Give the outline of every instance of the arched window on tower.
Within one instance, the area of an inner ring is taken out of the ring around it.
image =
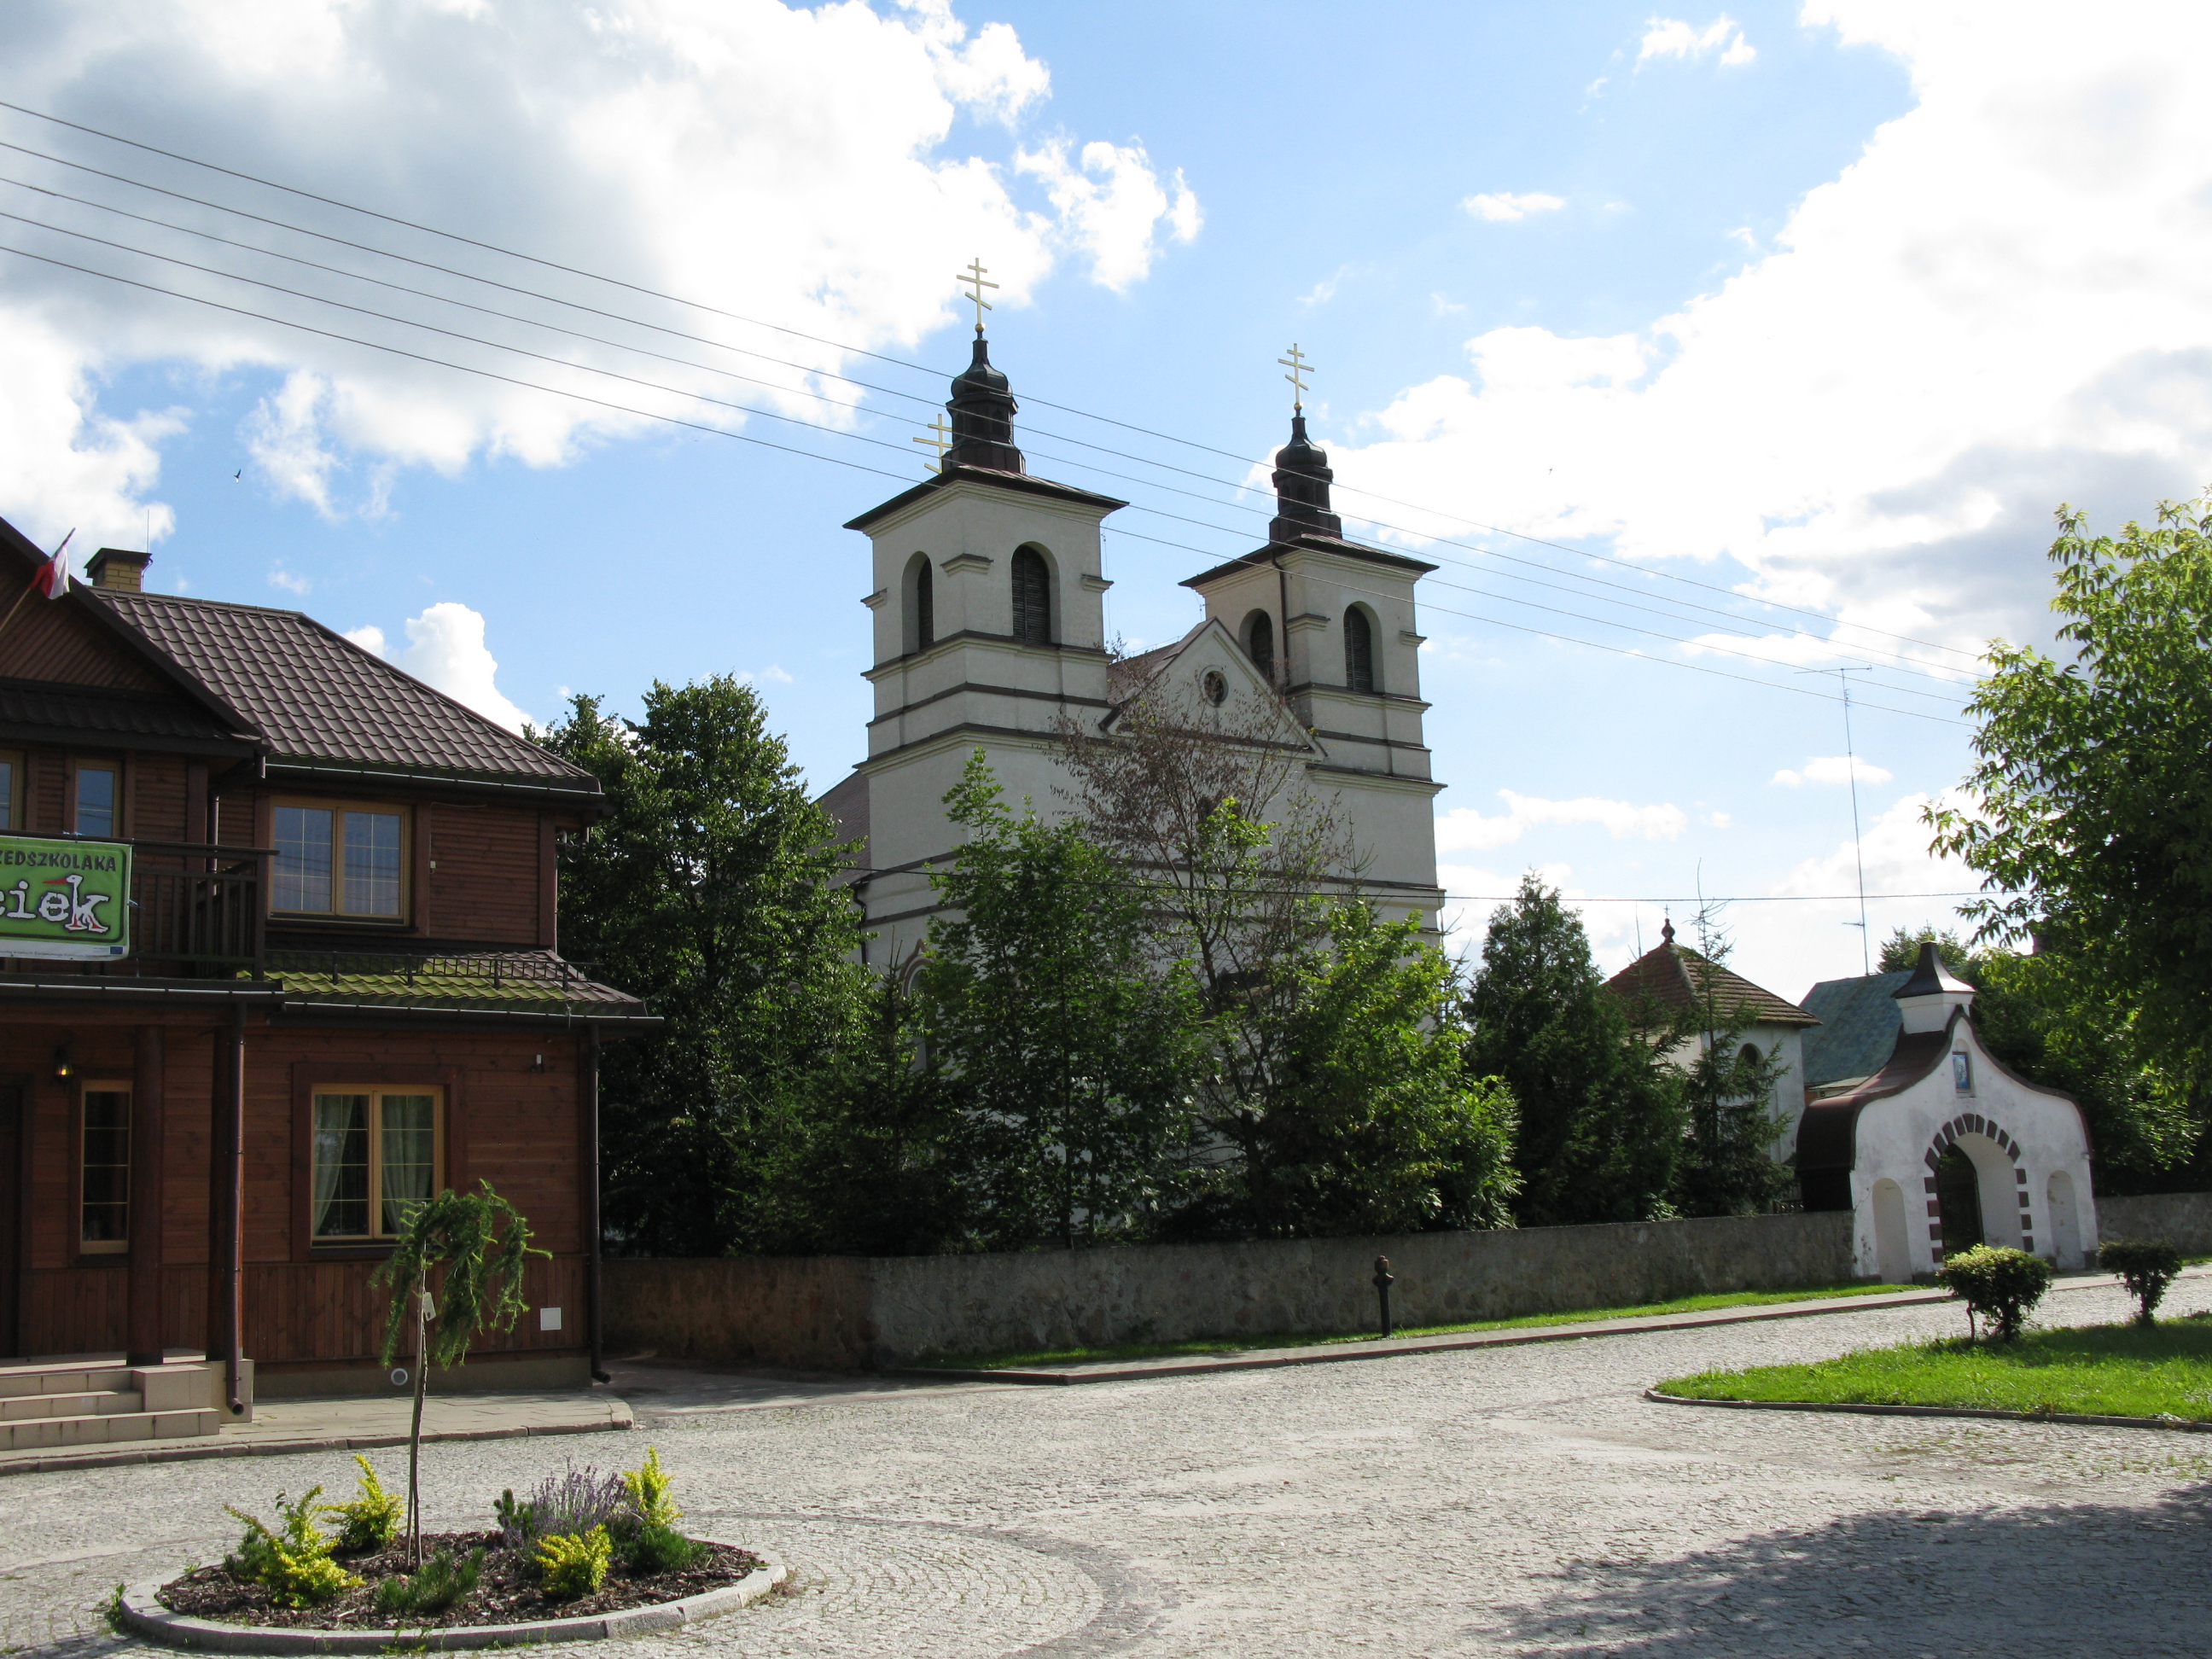
[[[1266,611],[1255,611],[1248,618],[1245,624],[1245,644],[1248,654],[1264,678],[1273,681],[1275,672],[1275,657],[1272,620]]]
[[[913,593],[913,611],[916,653],[928,651],[934,644],[933,574],[931,563],[925,557],[915,568]]]
[[[1049,573],[1042,556],[1031,548],[1017,549],[1012,559],[1013,637],[1024,643],[1043,645],[1051,644]]]
[[[1373,656],[1372,626],[1365,611],[1356,605],[1346,610],[1344,619],[1344,635],[1346,685],[1353,692],[1371,693],[1376,690]]]

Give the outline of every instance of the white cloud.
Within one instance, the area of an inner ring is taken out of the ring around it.
[[[519,732],[530,717],[498,690],[494,682],[497,666],[485,643],[485,617],[466,605],[450,601],[435,604],[404,624],[409,644],[398,657],[398,667],[503,726]],[[376,630],[362,629],[349,636],[364,644],[358,635]]]
[[[1435,821],[1438,852],[1486,851],[1518,841],[1527,830],[1538,825],[1599,825],[1614,839],[1671,840],[1680,835],[1688,823],[1686,813],[1672,805],[1645,805],[1593,797],[1557,801],[1523,796],[1510,790],[1498,791],[1509,811],[1495,817],[1485,817],[1475,808],[1456,808]]]
[[[1519,221],[1530,214],[1560,210],[1565,204],[1564,198],[1540,192],[1520,193],[1500,192],[1473,194],[1463,199],[1462,208],[1475,217],[1492,222]]]
[[[267,580],[270,585],[297,596],[305,596],[312,590],[312,583],[309,579],[287,570],[281,564],[271,568],[268,574]]]
[[[1012,140],[994,130],[1036,119],[1050,75],[1003,22],[971,28],[945,0],[784,4],[774,0],[599,0],[592,5],[528,7],[475,0],[85,0],[10,17],[9,97],[110,130],[172,139],[188,151],[338,198],[860,348],[902,349],[957,314],[951,273],[980,252],[1006,307],[1022,305],[1060,263],[1117,290],[1142,277],[1163,245],[1197,235],[1202,215],[1188,183],[1133,145]],[[175,415],[103,411],[99,389],[110,376],[149,362],[266,378],[276,386],[244,422],[252,469],[271,492],[330,516],[379,514],[399,471],[424,466],[450,474],[490,457],[546,466],[644,428],[645,419],[387,356],[0,255],[0,353],[10,381],[0,422],[0,511],[49,543],[75,524],[86,547],[138,544]],[[549,386],[730,426],[744,416],[696,402],[700,392],[830,418],[793,371],[788,391],[739,389],[712,373],[661,363],[642,371],[676,392],[622,387],[581,368],[514,365],[476,348],[296,310],[307,320],[518,373]],[[511,264],[383,227],[368,239],[513,279]],[[240,301],[226,283],[150,262],[86,259],[212,299]],[[161,252],[205,260],[206,244],[141,225],[131,235]],[[76,176],[18,155],[9,169],[33,184],[78,188]],[[111,234],[100,216],[40,198],[52,223]],[[26,249],[77,259],[82,246],[57,231],[22,230]],[[840,366],[840,351],[785,339],[776,349],[823,369]],[[629,292],[617,303],[656,322],[696,318]],[[640,369],[612,348],[574,347],[578,364]],[[142,94],[147,65],[159,64],[164,94],[152,113]],[[171,181],[175,169],[136,156],[115,165]],[[169,532],[169,508],[153,501],[155,540]]]
[[[762,681],[787,685],[794,683],[793,676],[778,665],[771,665],[759,672],[758,678]]]
[[[1521,326],[1492,329],[1467,342],[1468,368],[1410,384],[1379,416],[1380,442],[1331,447],[1344,506],[1358,511],[1357,488],[1446,507],[1479,489],[1485,521],[1549,539],[1587,538],[1639,559],[1741,560],[1757,594],[1973,653],[1993,635],[2033,639],[2048,631],[2050,513],[2069,500],[2107,529],[2212,477],[2212,9],[2118,8],[2089,28],[2053,0],[2022,6],[1994,33],[1973,9],[1815,0],[1808,21],[1904,60],[1917,106],[1875,131],[1857,160],[1802,199],[1762,258],[1640,330],[1591,339]],[[1832,659],[1832,649],[1808,633],[1757,647],[1785,661]],[[1416,533],[1460,533],[1463,520],[1386,513]]]
[[[380,657],[386,656],[386,639],[381,629],[373,625],[365,625],[359,628],[343,631],[343,637],[372,654]]]
[[[1852,781],[1854,772],[1858,784],[1877,785],[1891,781],[1893,774],[1862,758],[1838,757],[1814,757],[1807,762],[1802,770],[1778,769],[1771,781],[1796,788],[1808,783],[1843,785]]]
[[[1061,237],[1089,258],[1094,281],[1118,292],[1147,275],[1160,246],[1159,231],[1176,241],[1192,241],[1201,226],[1200,210],[1180,170],[1164,185],[1142,146],[1121,147],[1098,140],[1085,145],[1073,162],[1066,140],[1055,139],[1037,149],[1023,151],[1015,160],[1018,171],[1040,178],[1058,215]]]
[[[1638,64],[1657,57],[1692,60],[1718,52],[1722,64],[1735,65],[1751,61],[1756,54],[1735,21],[1724,14],[1702,30],[1678,19],[1652,19],[1640,41]]]

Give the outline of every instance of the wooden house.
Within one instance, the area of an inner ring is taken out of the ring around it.
[[[547,1257],[530,1266],[525,1321],[484,1342],[443,1388],[582,1384],[597,1363],[597,1063],[600,1044],[654,1023],[636,1000],[590,980],[558,954],[555,847],[600,814],[597,781],[297,613],[144,591],[145,554],[102,550],[61,598],[31,591],[40,552],[0,520],[0,1447],[210,1431],[263,1395],[390,1389],[377,1358],[386,1297],[369,1282],[410,1200],[487,1179],[526,1215]],[[58,1385],[47,1356],[80,1356]],[[43,1392],[74,1404],[39,1408],[21,1402]]]

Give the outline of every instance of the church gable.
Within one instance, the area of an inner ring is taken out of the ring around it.
[[[1186,708],[1195,720],[1216,720],[1224,732],[1239,739],[1297,749],[1315,763],[1327,760],[1327,750],[1319,738],[1300,725],[1283,699],[1218,618],[1200,623],[1175,644],[1127,660],[1115,670],[1111,696],[1116,708],[1101,725],[1110,734],[1121,708],[1149,690],[1173,707]]]

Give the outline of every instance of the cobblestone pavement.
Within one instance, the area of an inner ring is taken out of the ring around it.
[[[795,1591],[686,1633],[631,1644],[635,1659],[711,1655],[998,1659],[998,1656],[1624,1655],[1645,1659],[1782,1655],[2201,1656],[2212,1651],[2212,1436],[2024,1424],[1706,1411],[1642,1401],[1650,1382],[1708,1366],[1793,1359],[1962,1328],[1955,1304],[1319,1367],[1085,1387],[731,1385],[666,1372],[631,1394],[643,1432],[603,1439],[447,1443],[425,1451],[433,1521],[475,1520],[500,1486],[525,1485],[569,1459],[632,1458],[657,1443],[699,1528],[771,1550],[795,1569]],[[350,1460],[329,1454],[13,1477],[0,1492],[0,1647],[57,1659],[138,1649],[105,1632],[95,1607],[107,1589],[218,1556],[235,1536],[222,1501],[264,1505],[276,1486],[349,1487]],[[2125,1310],[2116,1291],[2060,1291],[2045,1309],[2054,1324],[2116,1320]],[[2212,1309],[2212,1279],[2178,1285],[2167,1312]]]

